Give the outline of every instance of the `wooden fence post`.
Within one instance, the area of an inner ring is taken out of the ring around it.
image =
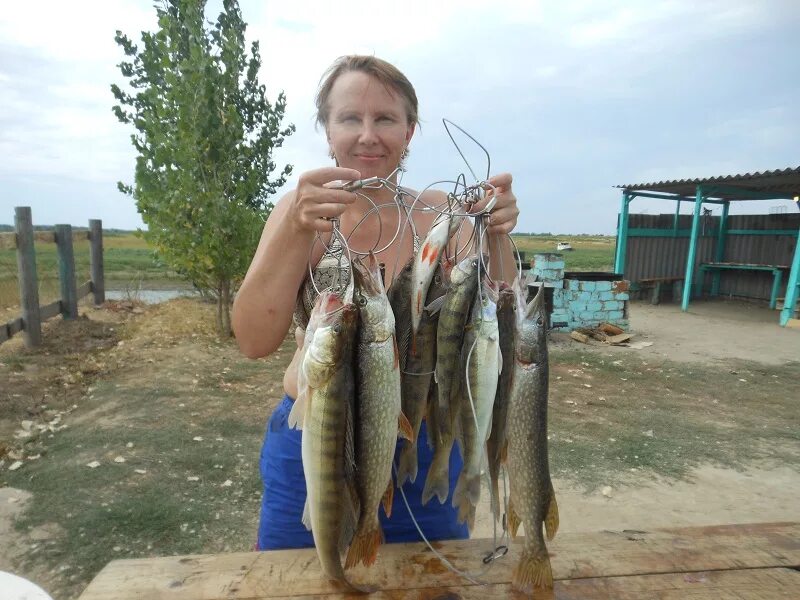
[[[103,253],[102,221],[98,219],[89,219],[89,226],[90,251],[91,271],[91,279],[95,305],[102,305],[105,301]]]
[[[26,346],[31,347],[38,346],[41,342],[41,322],[39,308],[39,300],[32,218],[30,207],[15,207],[15,225],[20,298],[23,322],[23,335]]]
[[[73,319],[78,317],[77,300],[77,290],[75,276],[75,267],[71,225],[67,224],[55,225],[55,236],[58,255],[59,273],[61,297],[61,313],[64,319]]]

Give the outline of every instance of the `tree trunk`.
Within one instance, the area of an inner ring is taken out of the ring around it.
[[[222,303],[221,302],[222,310],[222,333],[225,338],[229,338],[232,337],[232,333],[230,313],[231,303],[231,280],[227,278],[222,281],[221,291]]]
[[[220,338],[224,338],[223,324],[222,319],[223,306],[222,287],[222,282],[220,279],[217,283],[216,322],[216,326],[217,332]]]

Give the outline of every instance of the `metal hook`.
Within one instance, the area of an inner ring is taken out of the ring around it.
[[[503,557],[507,554],[509,550],[508,546],[504,545],[501,545],[496,547],[493,551],[489,551],[483,559],[483,564],[488,564],[495,560]]]

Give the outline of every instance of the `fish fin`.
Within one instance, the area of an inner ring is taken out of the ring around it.
[[[499,344],[497,346],[498,369],[498,375],[502,373],[503,367],[503,359]]]
[[[435,315],[440,311],[444,304],[446,299],[446,295],[443,295],[433,300],[427,305],[424,307],[424,311],[431,315]]]
[[[342,495],[342,519],[338,544],[339,551],[343,552],[351,542],[358,526],[359,516],[359,501],[357,492],[355,486],[354,479],[346,483],[344,492]]]
[[[310,396],[310,388],[308,392],[298,394],[298,397],[293,404],[287,420],[288,426],[293,429],[302,430],[304,422],[306,410],[307,397]]]
[[[514,508],[513,497],[510,497],[508,502],[507,513],[506,511],[507,521],[507,528],[512,538],[516,538],[520,523],[521,523],[520,519]]]
[[[535,588],[553,589],[553,575],[549,556],[546,549],[541,552],[534,554],[526,549],[523,549],[522,555],[513,572],[512,579],[512,585],[513,589],[526,594],[532,594]]]
[[[458,507],[458,514],[457,519],[458,523],[466,523],[469,530],[473,532],[475,523],[476,507],[467,501],[464,501]]]
[[[383,496],[381,501],[383,506],[384,512],[387,518],[391,518],[393,499],[394,482],[393,482],[390,474],[388,485]]]
[[[302,522],[305,527],[308,531],[311,531],[311,521],[309,503],[307,498],[305,502],[302,517]]]
[[[449,492],[449,465],[450,455],[452,448],[452,441],[448,444],[443,444],[436,448],[427,476],[421,499],[424,506],[435,494],[438,498],[441,505],[445,503]]]
[[[501,464],[505,464],[507,463],[508,453],[508,444],[507,440],[505,440],[500,449],[500,458]]]
[[[410,423],[407,418],[401,410],[398,415],[398,436],[407,440],[413,443],[415,440],[415,436],[414,431]]]
[[[491,492],[490,496],[492,512],[496,521],[500,520],[500,508],[499,485],[499,464],[495,460],[489,459],[489,468],[491,484]]]
[[[413,483],[416,479],[418,471],[417,448],[416,444],[406,441],[403,445],[400,451],[400,455],[398,459],[397,478],[397,487],[402,486],[407,480]]]
[[[393,369],[398,369],[400,365],[400,355],[396,337],[396,335],[392,333],[393,350],[394,356]]]
[[[345,562],[345,570],[355,566],[360,562],[367,566],[371,566],[376,560],[379,546],[384,542],[384,536],[380,523],[376,520],[373,527],[369,529],[362,528],[356,533],[348,550]]]
[[[548,540],[552,540],[558,530],[559,524],[559,513],[555,493],[551,484],[550,495],[550,500],[546,517],[544,522],[547,538]]]

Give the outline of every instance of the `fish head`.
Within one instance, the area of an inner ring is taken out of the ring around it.
[[[453,269],[451,273],[451,283],[454,285],[460,285],[472,277],[477,277],[478,272],[480,267],[487,264],[487,257],[483,254],[483,263],[477,254],[471,254],[460,261]]]
[[[429,288],[426,302],[429,303],[446,294],[448,288],[450,283],[450,273],[454,264],[454,259],[443,259],[438,264]]]
[[[540,286],[538,293],[517,315],[518,329],[518,341],[516,353],[518,361],[523,364],[538,364],[546,360],[547,317],[544,299],[544,286]]]
[[[315,325],[311,335],[311,339],[306,339],[308,345],[303,361],[303,371],[311,387],[318,387],[331,377],[340,364],[345,349],[355,329],[355,319],[356,313],[354,305],[349,303],[344,303],[338,295],[332,292],[323,292],[318,299],[315,308]]]
[[[375,341],[385,341],[394,331],[394,319],[388,297],[385,291],[378,263],[374,256],[370,253],[369,258],[366,264],[359,258],[353,261],[353,271],[355,283],[354,302],[358,309],[360,320],[360,325],[366,338]]]
[[[480,311],[480,320],[484,323],[496,322],[497,318],[497,313],[498,287],[496,283],[492,281],[487,277],[484,277],[480,290],[480,293],[476,295],[475,303],[476,309]]]

